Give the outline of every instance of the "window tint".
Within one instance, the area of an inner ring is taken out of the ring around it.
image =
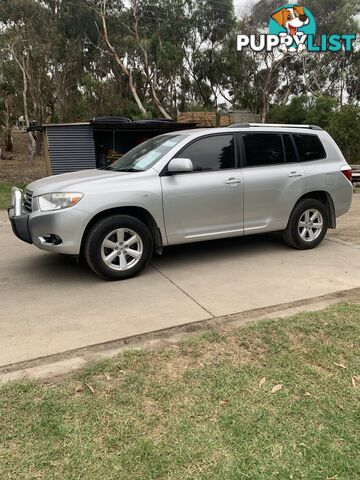
[[[243,136],[246,158],[246,166],[257,166],[284,163],[284,155],[281,134],[265,134],[258,133],[254,134],[247,134]]]
[[[298,150],[301,162],[316,160],[326,158],[326,153],[322,144],[320,140],[317,135],[298,134],[294,134],[293,136]]]
[[[194,167],[194,171],[212,171],[233,168],[235,168],[234,147],[234,135],[218,135],[211,137],[207,137],[196,141],[182,151],[179,155],[183,158],[190,158]]]
[[[298,161],[294,145],[291,138],[289,134],[285,134],[287,135],[283,135],[285,154],[285,158],[287,163],[293,163]]]

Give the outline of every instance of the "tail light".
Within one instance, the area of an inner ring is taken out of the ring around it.
[[[351,182],[352,182],[352,171],[351,167],[348,166],[341,169],[341,170],[345,177]]]

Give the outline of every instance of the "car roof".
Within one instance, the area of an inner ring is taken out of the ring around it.
[[[274,124],[240,124],[239,126],[235,124],[227,127],[222,127],[198,128],[167,133],[166,135],[172,135],[176,133],[183,135],[195,137],[201,136],[207,134],[232,133],[236,132],[267,133],[272,133],[274,132],[279,133],[283,132],[292,133],[313,134],[317,134],[323,131],[320,127],[309,125],[296,125]]]

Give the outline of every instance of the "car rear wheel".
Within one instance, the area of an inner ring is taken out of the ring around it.
[[[325,237],[328,227],[328,214],[326,206],[321,201],[314,199],[304,199],[296,205],[291,215],[287,228],[283,233],[283,237],[286,243],[292,247],[298,249],[312,249],[319,245]]]
[[[151,234],[147,227],[139,220],[133,217],[125,215],[113,215],[101,220],[92,226],[86,239],[84,249],[85,258],[89,266],[96,274],[105,279],[112,280],[120,280],[129,278],[138,274],[148,263],[152,257],[153,247],[153,242]]]

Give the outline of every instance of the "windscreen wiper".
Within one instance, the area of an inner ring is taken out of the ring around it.
[[[141,172],[146,170],[143,169],[129,168],[126,168],[122,169],[113,169],[114,171],[127,172]]]

